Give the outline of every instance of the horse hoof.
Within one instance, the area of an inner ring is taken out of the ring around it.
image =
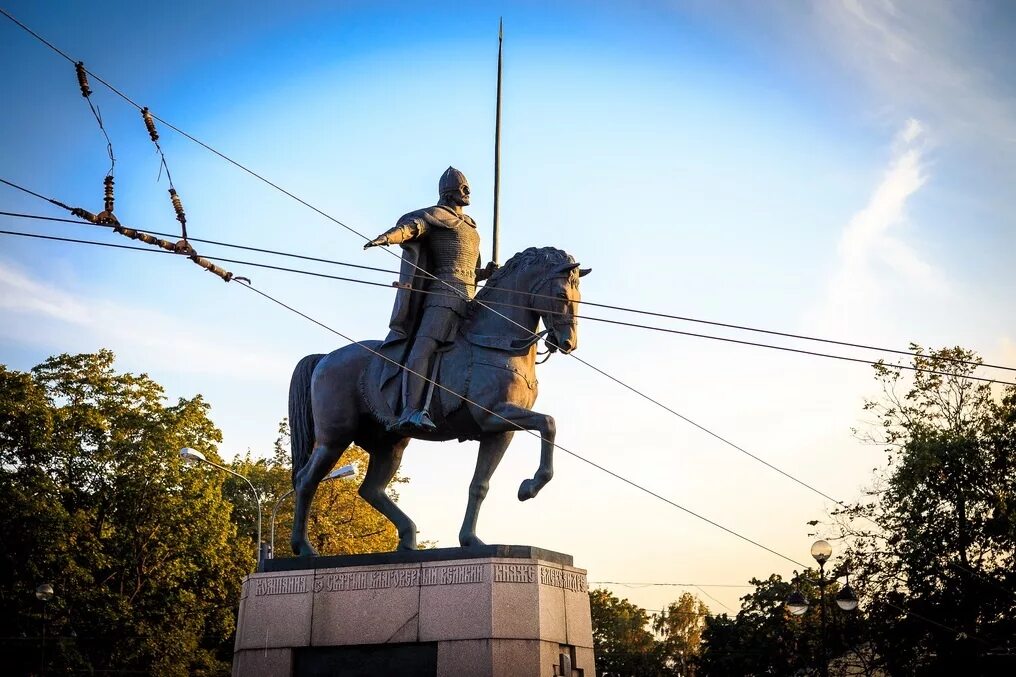
[[[306,557],[304,556],[314,557],[318,556],[318,552],[306,539],[301,541],[293,541],[291,544],[293,553],[299,557]]]
[[[474,534],[470,535],[460,535],[459,539],[460,541],[460,546],[465,547],[481,547],[486,545],[486,543],[480,539]]]
[[[418,549],[415,542],[408,543],[404,543],[400,542],[397,548],[397,551],[414,551]]]
[[[536,483],[533,479],[525,479],[520,485],[518,493],[518,501],[524,501],[530,499],[536,496],[539,490],[539,489]]]

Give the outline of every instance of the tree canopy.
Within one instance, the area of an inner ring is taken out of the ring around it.
[[[914,344],[913,365],[924,370],[908,377],[892,366],[878,365],[876,375],[882,392],[864,406],[877,419],[871,429],[858,433],[867,441],[886,448],[888,467],[876,474],[875,483],[864,500],[837,513],[842,537],[849,546],[846,556],[866,604],[872,646],[888,671],[901,674],[988,673],[1004,665],[1011,667],[1016,633],[1016,386],[1001,388],[969,379],[982,361],[975,353],[958,347],[929,352]]]
[[[164,389],[145,374],[117,373],[112,352],[103,350],[93,354],[53,356],[27,373],[0,366],[0,519],[0,608],[0,648],[7,674],[42,672],[43,630],[47,668],[52,673],[108,671],[166,675],[221,675],[230,672],[234,626],[242,578],[253,570],[256,559],[256,508],[248,484],[206,466],[184,467],[177,450],[187,446],[249,478],[257,489],[264,513],[263,538],[269,538],[272,506],[291,489],[288,430],[283,421],[273,454],[267,458],[240,457],[225,463],[216,450],[222,436],[209,417],[209,405],[199,395],[167,404]],[[309,532],[322,552],[332,554],[393,550],[398,539],[393,527],[355,493],[367,467],[366,453],[353,446],[341,459],[358,467],[354,478],[323,483],[316,498]],[[287,555],[293,503],[288,499],[280,504],[276,527],[279,556]],[[40,583],[52,583],[56,595],[44,606],[33,594]],[[398,475],[389,491],[392,497],[405,478]]]
[[[51,670],[134,670],[169,675],[222,673],[229,661],[228,640],[234,628],[234,606],[243,574],[249,571],[251,545],[239,537],[230,519],[231,505],[222,497],[220,475],[185,471],[174,450],[188,445],[215,459],[220,434],[208,418],[208,405],[198,396],[166,406],[162,388],[145,375],[117,374],[109,351],[92,354],[54,356],[27,374],[0,368],[0,519],[4,546],[0,551],[0,633],[7,645],[8,671],[27,672],[39,669],[42,604],[33,596],[37,584],[52,583],[56,594],[47,607],[48,663]]]

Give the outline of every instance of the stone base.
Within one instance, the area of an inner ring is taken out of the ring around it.
[[[409,677],[594,677],[594,664],[590,610],[585,571],[573,567],[570,556],[525,546],[486,546],[338,557],[267,560],[260,571],[245,578],[240,604],[233,667],[233,676],[283,677],[403,675]]]

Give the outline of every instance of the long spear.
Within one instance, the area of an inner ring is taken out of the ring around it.
[[[494,162],[494,195],[493,218],[493,242],[492,261],[498,264],[499,252],[499,207],[501,121],[502,77],[503,20],[499,18],[499,36],[496,101],[495,145]]]

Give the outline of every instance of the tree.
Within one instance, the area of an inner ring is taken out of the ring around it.
[[[353,463],[357,473],[350,478],[322,483],[317,490],[308,524],[308,531],[315,546],[321,554],[351,554],[394,550],[398,542],[397,530],[391,523],[358,495],[358,489],[365,476],[368,462],[368,453],[353,444],[342,456],[339,464]],[[264,498],[264,539],[269,540],[271,512],[279,499],[292,489],[288,421],[282,420],[272,457],[265,459],[253,459],[249,451],[245,456],[234,459],[231,469],[248,478]],[[226,494],[236,506],[237,525],[249,538],[252,545],[255,540],[256,509],[253,504],[249,486],[240,480],[230,477],[226,484]],[[279,507],[276,523],[276,557],[288,556],[293,504],[291,495]],[[398,473],[387,490],[393,500],[398,500],[397,485],[409,480]]]
[[[882,393],[864,407],[878,418],[872,430],[861,434],[866,441],[885,446],[888,462],[864,500],[837,513],[845,541],[851,545],[847,556],[867,606],[872,647],[892,674],[983,674],[1014,666],[1004,654],[1013,654],[1012,638],[1016,635],[1016,386],[994,389],[991,384],[969,380],[982,360],[973,352],[957,347],[928,352],[913,344],[913,365],[923,370],[908,378],[897,368],[879,364],[875,371]]]
[[[0,367],[0,520],[0,606],[0,637],[17,638],[5,647],[5,671],[19,674],[39,670],[40,605],[32,594],[38,583],[52,582],[57,594],[48,607],[48,668],[52,671],[130,670],[164,675],[217,674],[228,672],[235,609],[241,578],[249,569],[249,550],[230,521],[231,505],[222,497],[222,474],[184,469],[174,450],[188,445],[216,460],[215,444],[222,438],[208,417],[208,406],[199,395],[167,406],[162,388],[145,375],[119,374],[113,370],[114,354],[104,350],[95,354],[53,356],[27,374]]]
[[[652,626],[655,633],[660,636],[666,664],[673,670],[674,674],[683,677],[695,675],[696,658],[699,652],[705,617],[709,610],[703,602],[690,593],[686,592],[676,601],[671,603],[659,613],[653,615]]]
[[[844,663],[842,657],[858,645],[863,622],[854,611],[847,615],[836,606],[835,599],[839,587],[835,580],[836,572],[826,580],[824,599],[819,582],[819,571],[807,569],[801,573],[795,572],[793,581],[784,581],[780,575],[772,574],[766,579],[751,579],[756,590],[741,598],[742,606],[735,618],[730,618],[727,614],[706,617],[698,661],[698,674],[703,676],[738,675],[786,675],[816,670],[823,659],[822,646],[825,642],[825,661]],[[809,610],[801,616],[793,616],[786,607],[786,600],[794,590],[800,591],[808,602]],[[824,637],[821,625],[820,605],[824,605],[827,622]],[[862,671],[848,674],[869,674]],[[851,666],[858,661],[851,659]]]
[[[620,599],[602,588],[590,592],[594,648],[597,672],[600,677],[642,677],[668,674],[664,659],[664,651],[649,630],[649,617],[646,611],[624,599]]]

